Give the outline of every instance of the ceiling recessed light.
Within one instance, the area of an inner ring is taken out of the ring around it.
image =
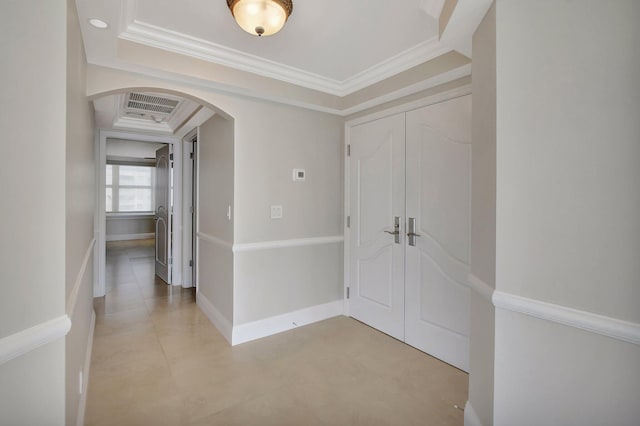
[[[105,29],[109,27],[108,23],[100,19],[94,18],[90,19],[89,18],[89,23],[94,27],[100,29]]]

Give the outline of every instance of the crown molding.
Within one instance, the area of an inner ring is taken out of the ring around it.
[[[436,37],[429,39],[367,69],[343,81],[333,79],[263,58],[198,38],[130,18],[125,19],[126,28],[118,35],[121,39],[165,50],[282,81],[337,96],[343,97],[453,50],[440,43]]]
[[[312,73],[262,58],[258,56],[249,54],[198,38],[174,31],[169,30],[150,24],[135,20],[118,36],[122,39],[211,62],[248,72],[279,80],[339,96],[340,82]]]
[[[462,66],[440,74],[422,81],[385,94],[340,111],[340,115],[347,116],[372,108],[376,107],[385,103],[394,101],[401,98],[459,79],[471,75],[471,64],[467,64]]]
[[[452,49],[446,47],[439,42],[437,37],[433,37],[377,64],[347,79],[340,83],[340,96],[346,96],[357,91],[421,64],[451,51]]]

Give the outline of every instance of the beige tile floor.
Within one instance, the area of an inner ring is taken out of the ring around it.
[[[111,244],[107,251],[107,296],[95,300],[96,324],[89,385],[86,419],[86,425],[463,425],[463,405],[467,398],[468,379],[467,374],[352,319],[338,317],[231,348],[195,304],[195,292],[171,287],[153,276],[153,245],[152,241]]]

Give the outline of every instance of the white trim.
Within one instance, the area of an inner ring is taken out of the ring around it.
[[[483,426],[483,425],[473,407],[468,399],[464,408],[464,426]]]
[[[115,241],[139,240],[148,239],[155,238],[155,233],[140,233],[136,234],[112,234],[106,236],[106,242]]]
[[[294,84],[335,95],[340,95],[340,82],[323,76],[263,58],[198,38],[143,22],[134,19],[118,37],[122,39],[203,60],[236,69]]]
[[[71,327],[71,322],[69,317],[65,314],[53,319],[49,320],[0,339],[0,365],[49,343],[64,337],[69,331]]]
[[[90,375],[90,369],[92,350],[96,318],[95,311],[92,310],[92,314],[91,319],[88,338],[83,367],[83,388],[78,407],[77,418],[77,426],[83,426],[86,409],[87,396],[88,392],[88,383]]]
[[[149,121],[144,119],[122,116],[118,116],[114,122],[112,127],[115,129],[120,130],[132,129],[136,131],[146,132],[169,136],[173,135],[173,130],[167,122],[157,123],[153,121]]]
[[[199,240],[206,241],[213,244],[220,246],[227,249],[232,250],[233,248],[233,244],[217,237],[201,232],[197,232],[196,235]]]
[[[330,318],[343,315],[343,299],[331,302],[314,306],[272,317],[267,318],[236,326],[233,327],[232,340],[232,345],[236,345],[289,330],[301,326],[324,320]]]
[[[419,65],[451,51],[452,49],[441,44],[437,36],[424,41],[359,73],[344,80],[340,83],[341,96],[345,96],[396,75],[413,67]]]
[[[406,113],[417,109],[447,101],[468,95],[472,93],[472,86],[469,84],[442,92],[413,101],[388,108],[369,114],[349,120],[345,124],[345,129],[400,113]],[[349,139],[345,139],[346,143],[349,144]]]
[[[251,243],[233,244],[233,253],[275,249],[327,244],[344,242],[344,236],[340,235],[334,236],[318,237],[297,239],[279,240]]]
[[[107,220],[118,220],[141,219],[139,220],[146,219],[154,219],[154,212],[109,212],[105,214]]]
[[[637,345],[640,345],[640,324],[610,317],[551,303],[506,293],[499,291],[494,291],[492,300],[495,307],[573,327]]]
[[[470,272],[467,276],[467,280],[469,287],[486,300],[490,303],[492,303],[492,297],[494,292],[494,288],[493,288],[475,275]]]
[[[317,74],[204,40],[137,20],[132,19],[118,38],[184,55],[289,83],[341,97],[348,95],[413,67],[442,55],[452,50],[439,42],[438,37],[433,37],[342,81]]]
[[[471,288],[485,299],[492,303],[495,307],[580,329],[638,345],[640,345],[640,324],[622,320],[569,307],[520,296],[495,290],[489,285],[473,274],[469,274],[467,280]]]
[[[207,299],[202,292],[197,291],[196,298],[196,304],[231,345],[233,328],[231,322],[214,306],[212,302]]]
[[[84,278],[89,259],[93,253],[94,247],[95,247],[96,239],[92,238],[86,250],[79,270],[73,287],[68,297],[66,307],[66,313],[69,318],[73,318],[73,315],[77,301],[78,294]]]
[[[346,116],[354,114],[367,109],[375,107],[384,103],[393,101],[443,84],[471,75],[471,64],[466,64],[462,66],[442,73],[427,79],[371,99],[341,111],[340,114]]]

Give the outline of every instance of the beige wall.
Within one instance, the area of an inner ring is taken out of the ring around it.
[[[331,115],[270,103],[244,101],[241,116],[236,118],[236,185],[235,244],[342,235],[343,199],[343,130],[342,119]],[[235,253],[234,293],[235,297],[234,325],[241,324],[342,299],[342,243],[291,248],[266,249],[257,251]],[[294,168],[306,169],[306,181],[294,182],[291,176]],[[283,219],[270,219],[270,205],[282,205]]]
[[[473,101],[473,117],[472,132],[473,142],[472,165],[471,266],[471,273],[491,288],[495,288],[496,176],[496,49],[495,6],[490,8],[473,37],[474,58],[472,79]],[[469,403],[482,423],[487,426],[493,424],[493,404],[494,346],[495,310],[490,300],[474,292],[471,298],[470,351]]]
[[[310,237],[342,235],[343,130],[342,119],[331,115],[272,103],[243,101],[241,116],[236,115],[236,204],[235,243],[248,243]],[[283,205],[283,219],[270,220],[270,205]],[[306,180],[302,182],[293,182],[292,177],[293,168],[306,169]]]
[[[5,159],[0,171],[3,184],[0,189],[0,197],[3,201],[2,220],[0,224],[0,269],[3,295],[0,299],[0,339],[65,314],[65,168],[66,78],[66,2],[47,1],[6,1],[0,16],[0,50],[3,62],[0,73],[3,112],[0,116],[0,127],[3,131],[3,152]],[[64,425],[64,343],[61,339],[0,365],[0,423],[16,425],[48,424]]]
[[[155,225],[154,214],[131,217],[106,216],[105,233],[106,233],[107,241],[117,240],[120,238],[124,238],[141,234],[155,234]]]
[[[226,119],[220,115],[215,115],[199,128],[198,149],[198,202],[197,231],[222,241],[226,244],[216,244],[202,237],[198,241],[198,258],[196,266],[198,270],[198,289],[231,324],[233,320],[234,286],[232,245],[234,241],[234,162],[234,119]],[[229,206],[231,210],[231,221],[227,216]]]
[[[82,398],[86,398],[88,376],[83,378],[83,388],[80,392],[79,377],[81,370],[85,375],[88,370],[86,355],[92,333],[93,298],[94,216],[95,194],[94,131],[94,111],[86,96],[86,61],[75,4],[74,0],[67,0],[67,117],[66,170],[66,276],[67,312],[71,319],[72,327],[66,338],[65,356],[66,374],[66,425],[77,425],[77,417]],[[69,297],[72,292],[78,292],[75,302]]]
[[[65,425],[65,400],[64,383],[65,379],[64,342],[62,338],[54,342],[31,351],[0,366],[0,424],[15,426],[51,425],[60,426]]]
[[[235,253],[235,302],[234,325],[239,325],[339,300],[343,297],[342,267],[343,257],[342,243],[332,243],[328,244],[281,248]]]
[[[614,5],[593,0],[579,2],[528,4],[507,1],[499,3],[497,24],[498,120],[498,286],[500,290],[640,323],[638,278],[640,273],[640,181],[640,138],[638,80],[640,73],[639,34],[636,19],[640,12],[640,2],[629,0],[617,0]]]
[[[517,2],[497,1],[496,17],[497,53],[497,180],[496,287],[499,291],[619,319],[639,323],[640,229],[640,140],[638,80],[640,73],[640,34],[637,23],[640,7],[637,1],[602,2],[594,0],[558,2]],[[496,318],[494,419],[496,425],[529,424],[636,425],[640,414],[637,396],[640,392],[640,353],[638,346],[497,308]]]

